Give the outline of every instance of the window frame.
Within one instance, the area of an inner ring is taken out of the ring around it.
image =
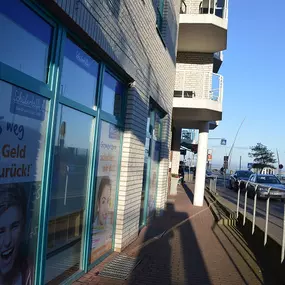
[[[164,8],[165,0],[159,0],[159,3],[157,9],[157,19],[156,24],[159,31],[161,34],[162,29],[164,14]]]
[[[112,124],[120,129],[120,149],[118,165],[117,180],[114,214],[114,225],[112,245],[112,251],[114,248],[114,239],[116,231],[118,195],[121,159],[127,96],[127,84],[130,81],[121,74],[115,74],[112,68],[99,57],[95,53],[92,49],[84,43],[74,34],[58,20],[33,0],[22,0],[23,4],[25,5],[49,24],[52,26],[52,35],[49,50],[48,64],[46,82],[39,80],[16,69],[0,61],[0,80],[24,89],[48,99],[49,109],[47,120],[47,126],[45,131],[46,139],[42,169],[41,195],[39,208],[38,229],[37,243],[34,264],[35,262],[34,280],[35,284],[44,284],[45,280],[46,260],[48,229],[51,187],[54,158],[54,146],[56,135],[56,127],[58,111],[60,104],[91,116],[96,120],[92,134],[94,140],[91,142],[90,163],[88,177],[88,181],[85,214],[83,218],[83,224],[88,225],[93,217],[93,207],[95,200],[95,191],[93,191],[97,179],[96,175],[98,168],[98,159],[100,132],[100,126],[102,121]],[[64,51],[64,42],[67,37],[88,53],[88,55],[98,62],[99,68],[95,98],[96,110],[93,109],[60,95],[60,81],[62,70]],[[121,116],[119,118],[100,110],[101,106],[98,102],[102,97],[102,90],[103,76],[105,71],[123,84],[125,89],[122,95],[121,108]],[[89,259],[91,247],[89,247],[91,226],[83,229],[82,234],[82,261],[80,265],[81,271],[66,279],[65,282],[70,282],[76,280],[88,270],[92,268],[107,256],[103,256],[92,264],[89,264]]]

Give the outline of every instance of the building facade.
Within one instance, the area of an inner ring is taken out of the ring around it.
[[[180,155],[181,129],[195,129],[199,130],[197,165],[195,184],[194,205],[199,206],[203,205],[207,158],[208,138],[209,130],[216,128],[219,122],[222,118],[223,94],[223,76],[218,73],[223,60],[223,55],[222,51],[226,49],[227,43],[228,15],[228,0],[181,0],[179,24],[178,49],[177,55],[176,76],[173,103],[172,166],[172,172],[177,174],[179,165]]]
[[[92,268],[112,251],[121,251],[137,237],[141,227],[145,226],[152,217],[164,209],[167,193],[173,97],[180,3],[174,0],[133,1],[129,0],[3,0],[0,6],[0,33],[2,37],[0,48],[0,200],[0,222],[2,245],[0,283],[51,284],[69,283]]]

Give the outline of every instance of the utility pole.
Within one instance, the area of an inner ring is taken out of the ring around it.
[[[239,170],[241,170],[242,160],[242,156],[240,156]]]
[[[232,153],[237,137],[244,122],[246,118],[246,116],[241,123],[238,129],[236,134],[232,145],[229,153],[229,166],[230,168],[231,161],[231,157]]]
[[[277,154],[278,166],[278,178],[282,177],[281,176],[281,169],[279,168],[280,162],[279,156],[278,149],[276,149]]]

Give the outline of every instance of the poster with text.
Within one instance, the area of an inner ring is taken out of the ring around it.
[[[46,124],[48,101],[42,97],[23,89],[4,82],[0,80],[0,227],[1,231],[0,238],[0,284],[32,284],[34,272],[34,257],[36,250],[38,230],[39,203],[41,194],[41,186],[43,159],[45,143]]]
[[[92,263],[107,252],[112,249],[112,241],[114,218],[114,212],[117,182],[118,169],[120,149],[120,132],[118,128],[106,122],[101,122],[101,129],[99,157],[97,180],[95,192],[96,196],[94,210],[94,216],[92,230],[92,239],[91,262]]]

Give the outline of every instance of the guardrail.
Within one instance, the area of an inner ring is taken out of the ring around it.
[[[189,70],[176,70],[176,75],[174,97],[182,98],[199,99],[207,99],[218,102],[223,102],[223,76],[219,74],[215,73],[207,72],[197,72]]]
[[[265,216],[264,235],[264,246],[267,244],[268,230],[269,215],[270,205],[270,200],[272,197],[276,197],[274,191],[280,191],[280,189],[272,187],[257,183],[241,180],[238,183],[238,195],[237,199],[236,218],[238,219],[240,211],[240,200],[241,190],[244,189],[245,193],[244,204],[244,208],[242,209],[243,213],[243,226],[246,222],[247,210],[248,188],[249,182],[254,188],[254,202],[253,209],[252,232],[252,236],[255,231],[256,217],[256,213],[258,193],[258,189],[260,186],[263,190],[263,193],[266,199],[266,212]],[[282,236],[281,259],[281,263],[283,263],[285,255],[285,204],[283,200],[283,227]],[[285,193],[281,195],[281,199],[283,199],[285,199]],[[245,186],[242,189],[241,185]]]
[[[211,14],[224,19],[228,19],[228,0],[221,1],[219,0],[202,0],[198,5],[196,1],[188,0],[181,0],[180,5],[180,14]]]
[[[209,191],[215,195],[217,194],[217,188],[216,190],[217,183],[217,179],[219,179],[215,176],[211,177],[206,177],[205,179],[205,183],[206,187],[210,190]]]

